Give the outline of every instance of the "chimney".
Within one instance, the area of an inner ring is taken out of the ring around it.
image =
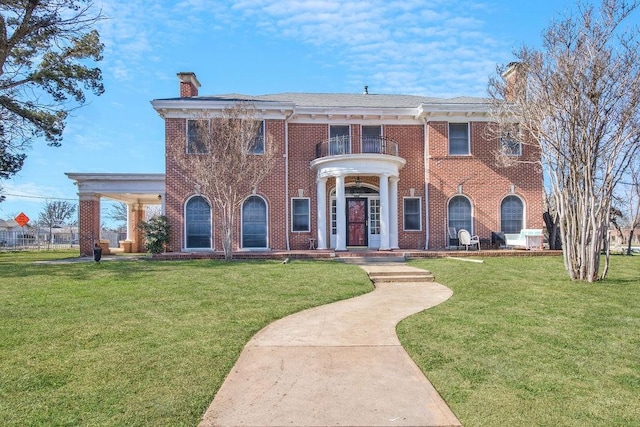
[[[516,62],[512,62],[508,64],[506,71],[502,72],[502,76],[505,81],[505,100],[512,102],[519,98],[521,98],[526,95],[526,72],[525,67],[522,63]]]
[[[196,77],[195,73],[191,72],[178,72],[177,75],[180,82],[180,97],[198,97],[198,89],[200,86],[200,84]]]

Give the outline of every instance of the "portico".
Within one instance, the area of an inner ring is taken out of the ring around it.
[[[165,174],[128,174],[106,173],[65,173],[69,178],[74,180],[78,189],[79,203],[79,237],[80,253],[87,256],[92,254],[94,244],[100,240],[101,225],[100,214],[101,199],[105,198],[123,202],[127,204],[127,242],[131,244],[131,251],[136,252],[144,251],[144,244],[142,235],[137,226],[140,221],[145,219],[145,206],[163,204],[162,212],[164,212],[165,186]]]
[[[318,249],[332,248],[338,251],[344,251],[353,246],[364,246],[381,250],[390,250],[398,248],[398,190],[399,172],[407,161],[397,156],[382,154],[362,153],[321,157],[311,162],[311,167],[316,170],[317,198],[317,233]],[[348,177],[374,177],[377,182],[377,189],[369,187],[370,191],[363,193],[353,191],[354,185],[347,186],[346,181]],[[328,209],[327,196],[327,182],[330,178],[335,178],[335,186],[331,200],[331,209]],[[373,230],[377,238],[371,239]],[[330,218],[326,215],[330,211]]]

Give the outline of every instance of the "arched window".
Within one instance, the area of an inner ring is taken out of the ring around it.
[[[523,204],[521,199],[513,194],[504,198],[501,204],[501,231],[504,233],[516,234],[520,232],[523,227]]]
[[[458,195],[453,197],[449,202],[448,209],[448,227],[455,227],[456,233],[461,229],[464,229],[473,234],[472,225],[472,210],[470,201],[466,197]]]
[[[265,201],[261,197],[255,196],[249,196],[242,205],[242,248],[267,248],[267,209]]]
[[[211,210],[207,200],[200,196],[194,196],[187,202],[185,210],[186,244],[186,248],[211,248]]]

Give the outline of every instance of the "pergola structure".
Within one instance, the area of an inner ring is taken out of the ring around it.
[[[100,243],[101,221],[100,216],[101,198],[123,202],[127,204],[127,229],[126,250],[133,252],[139,252],[144,251],[144,242],[142,234],[137,225],[140,221],[145,219],[145,209],[147,205],[162,205],[162,210],[164,214],[165,186],[165,174],[98,173],[65,173],[69,178],[73,180],[78,188],[79,204],[79,235],[80,255],[89,256],[93,254],[94,244]],[[101,246],[104,250],[104,242]]]

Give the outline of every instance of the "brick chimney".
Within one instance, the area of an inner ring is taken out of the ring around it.
[[[525,95],[526,87],[526,72],[525,67],[522,63],[516,62],[511,62],[501,76],[505,79],[505,101],[515,101],[517,98]]]
[[[200,86],[200,84],[196,77],[195,73],[191,72],[180,72],[176,74],[180,82],[180,97],[198,97],[198,89]]]

